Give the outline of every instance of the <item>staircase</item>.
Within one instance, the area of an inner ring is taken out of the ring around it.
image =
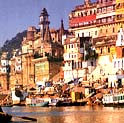
[[[96,68],[95,68],[89,76],[88,79],[88,81],[95,81],[99,79],[100,78],[102,78],[106,76],[106,77],[111,74],[115,74],[116,72],[116,70],[113,66],[113,62],[109,60],[109,57],[107,56],[102,56],[98,59],[98,63],[99,63],[101,64],[97,64]]]

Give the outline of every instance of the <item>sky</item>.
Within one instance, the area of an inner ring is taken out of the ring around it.
[[[39,22],[39,17],[41,12],[43,8],[46,8],[48,12],[49,16],[50,24],[50,28],[54,28],[57,29],[59,28],[61,23],[61,19],[63,19],[65,29],[68,29],[68,16],[69,14],[75,7],[76,6],[84,3],[84,0],[0,0],[0,47],[3,45],[6,40],[9,40],[16,36],[16,34],[25,30],[30,26],[34,26],[37,28],[39,28],[38,24]],[[91,0],[94,1],[96,0]]]

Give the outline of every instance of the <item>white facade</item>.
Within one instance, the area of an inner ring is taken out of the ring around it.
[[[122,28],[120,28],[120,30],[118,34],[118,37],[116,42],[116,46],[124,46],[124,33]]]
[[[79,29],[75,30],[75,36],[78,37],[88,37],[97,38],[98,36],[98,29],[95,27],[91,27],[93,28],[87,28]]]

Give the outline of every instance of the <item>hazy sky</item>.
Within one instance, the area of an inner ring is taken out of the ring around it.
[[[16,36],[16,34],[25,30],[30,26],[36,26],[38,29],[39,17],[41,11],[44,7],[46,8],[50,16],[49,15],[50,24],[50,28],[54,28],[58,29],[60,27],[60,23],[61,19],[63,19],[66,30],[68,27],[68,14],[73,10],[76,5],[79,5],[84,3],[84,0],[0,0],[0,45],[1,47],[6,40]],[[94,1],[96,0],[91,0]]]

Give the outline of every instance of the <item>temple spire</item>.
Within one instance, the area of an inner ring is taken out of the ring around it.
[[[62,42],[62,35],[64,35],[65,29],[64,30],[63,18],[61,21],[61,26],[59,30],[59,42],[63,43]]]

